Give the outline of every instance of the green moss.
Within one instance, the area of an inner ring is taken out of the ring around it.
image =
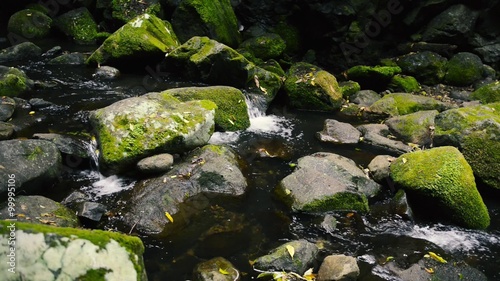
[[[443,57],[436,53],[425,51],[426,52],[412,53],[404,56],[397,59],[396,61],[398,65],[402,69],[405,74],[414,76],[420,83],[428,85],[433,85],[441,82],[445,75],[445,71],[447,62],[447,59]]]
[[[98,269],[91,269],[87,271],[84,275],[77,277],[76,281],[100,281],[100,280],[104,281],[106,280],[105,277],[106,273],[110,272],[110,269],[100,268]]]
[[[147,13],[156,16],[161,16],[161,5],[158,3],[153,3],[136,0],[112,0],[111,3],[112,17],[124,23],[125,23],[138,16]]]
[[[306,211],[315,212],[323,212],[335,210],[350,210],[357,211],[365,213],[369,211],[368,201],[366,197],[359,193],[341,192],[334,195],[326,197],[326,198],[314,200],[314,201],[303,206],[302,210]]]
[[[462,144],[462,150],[465,158],[472,168],[476,176],[489,186],[500,190],[500,132],[498,127],[492,127],[489,129],[477,131],[464,137]]]
[[[10,67],[6,72],[2,73],[0,71],[0,96],[15,97],[24,92],[30,89],[29,80],[25,73],[20,70],[16,68]]]
[[[40,157],[44,153],[42,148],[40,146],[36,146],[33,150],[27,157],[30,161],[33,161]]]
[[[57,18],[55,23],[58,28],[65,34],[73,39],[76,43],[83,44],[91,44],[95,43],[98,36],[98,27],[87,8],[80,8],[66,13]]]
[[[45,38],[50,32],[51,27],[52,23],[52,19],[45,14],[37,10],[31,9],[26,9],[17,12],[10,17],[8,24],[8,31],[17,35],[29,39]]]
[[[498,81],[491,83],[483,86],[473,92],[471,96],[472,99],[479,100],[484,104],[498,102],[500,102],[500,82]]]
[[[401,186],[406,191],[417,195],[437,203],[433,207],[456,223],[465,227],[481,229],[488,227],[490,220],[488,212],[479,193],[476,188],[474,176],[471,168],[460,152],[455,147],[441,147],[404,154],[391,163],[391,176],[397,185]]]
[[[281,77],[285,77],[285,73],[283,69],[279,63],[275,60],[271,59],[267,61],[258,65],[258,67],[260,67],[265,70],[269,71],[278,75]]]
[[[353,81],[345,81],[339,83],[340,89],[344,98],[348,99],[350,96],[356,93],[361,90],[361,86],[357,82]]]
[[[437,101],[433,98],[409,94],[407,93],[392,93],[386,95],[382,98],[378,100],[369,107],[372,112],[383,114],[387,114],[391,116],[405,115],[408,114],[423,110],[436,110],[441,111],[446,109],[446,105]]]
[[[402,72],[401,68],[397,66],[370,66],[358,65],[360,66],[355,66],[349,69],[347,73],[348,78],[353,80],[360,79],[368,78],[373,79],[382,79],[386,81],[390,81],[393,76]]]
[[[388,87],[390,89],[394,92],[404,92],[408,93],[417,92],[421,89],[420,85],[416,79],[414,77],[410,76],[398,75],[394,75],[396,76],[393,76],[390,83]]]
[[[248,50],[252,54],[256,57],[265,60],[276,58],[280,57],[283,52],[286,48],[286,44],[284,40],[277,34],[271,33],[267,33],[260,36],[249,39],[243,42],[240,47]]]
[[[209,190],[211,190],[216,191],[218,187],[222,186],[226,184],[226,181],[222,175],[214,172],[202,172],[197,180],[200,186]]]
[[[58,204],[60,207],[52,212],[56,217],[64,220],[70,222],[71,225],[78,225],[78,219],[76,215],[76,214],[66,207],[59,203]]]
[[[272,28],[273,32],[279,35],[285,42],[286,47],[285,49],[285,53],[293,55],[300,51],[301,47],[301,38],[299,29],[285,21],[280,21],[276,26]]]
[[[466,86],[470,85],[481,78],[483,73],[483,64],[481,60],[477,55],[470,53],[462,52],[455,55],[448,61],[446,73],[444,77],[444,82],[451,85],[458,86]]]

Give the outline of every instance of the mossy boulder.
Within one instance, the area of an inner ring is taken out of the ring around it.
[[[16,45],[0,50],[0,63],[18,61],[36,58],[42,54],[41,48],[31,42],[23,42]]]
[[[173,96],[182,101],[199,100],[209,100],[215,103],[217,106],[214,119],[215,123],[215,128],[222,131],[232,131],[245,130],[250,126],[250,122],[248,114],[248,109],[245,100],[244,94],[238,89],[226,86],[212,86],[210,87],[198,87],[178,88],[167,90],[162,92]]]
[[[207,37],[194,37],[189,40],[168,54],[165,60],[165,66],[168,71],[178,73],[188,78],[197,81],[201,81],[213,85],[223,85],[232,86],[238,88],[246,88],[249,92],[261,96],[268,104],[272,101],[283,83],[281,77],[277,74],[266,70],[257,66],[233,49]]]
[[[230,0],[183,0],[175,10],[172,16],[172,24],[181,41],[184,42],[194,36],[206,36],[231,47],[237,47],[241,41],[241,37],[239,32],[237,19],[232,7]]]
[[[340,109],[343,100],[341,91],[336,79],[333,75],[317,66],[310,64],[301,62],[293,65],[287,73],[287,77],[284,84],[284,88],[289,98],[290,105],[297,109],[310,110],[332,111]]]
[[[430,218],[449,220],[461,226],[476,229],[486,229],[490,223],[488,211],[477,189],[472,169],[458,149],[454,147],[445,146],[436,148],[403,154],[391,164],[391,176],[396,185],[404,189],[407,193],[416,215],[423,215]]]
[[[112,18],[117,20],[122,23],[126,23],[138,16],[144,14],[148,14],[160,17],[162,12],[161,6],[158,0],[149,0],[145,1],[139,0],[107,0],[110,1],[110,6],[111,14]]]
[[[396,61],[397,65],[401,68],[403,73],[414,77],[421,83],[427,85],[432,85],[440,83],[443,79],[445,75],[446,71],[447,59],[436,53],[428,51],[412,53],[399,57]]]
[[[230,281],[239,280],[240,273],[234,266],[231,262],[221,257],[217,257],[197,264],[193,271],[193,280],[204,281],[210,281],[214,280],[223,281]]]
[[[123,26],[106,39],[100,47],[88,58],[87,63],[92,64],[116,64],[128,66],[134,62],[141,64],[146,64],[150,61],[160,61],[166,53],[171,51],[179,45],[177,38],[170,24],[166,21],[160,19],[153,15],[148,14],[144,14],[135,18]]]
[[[448,8],[435,17],[429,22],[422,35],[423,42],[432,42],[461,45],[466,43],[467,38],[474,29],[479,12],[474,10],[463,4],[449,5]]]
[[[397,66],[373,66],[359,65],[351,68],[347,70],[346,75],[349,80],[353,80],[359,83],[363,89],[370,89],[378,91],[385,90],[387,86],[391,81],[394,76],[401,73],[401,68]]]
[[[352,81],[351,80],[347,81],[339,82],[339,86],[341,93],[342,91],[342,96],[346,99],[348,99],[353,95],[360,91],[361,89],[361,87],[358,82]]]
[[[400,74],[393,76],[387,88],[394,92],[404,92],[409,93],[418,92],[421,88],[421,87],[417,80],[413,76],[399,75]]]
[[[406,93],[392,93],[386,95],[374,103],[368,108],[368,112],[374,114],[387,115],[392,116],[396,116],[408,114],[423,110],[434,110],[443,111],[449,109],[453,107],[452,105],[434,99],[430,97],[428,97]]]
[[[28,77],[23,71],[17,68],[11,67],[0,66],[0,96],[16,97],[32,89],[34,82],[30,79]]]
[[[0,256],[8,257],[9,252],[8,238],[14,230],[16,241],[16,260],[15,273],[4,274],[8,280],[112,280],[135,281],[147,281],[143,258],[144,246],[142,242],[138,237],[130,236],[114,232],[98,230],[86,230],[73,228],[49,226],[22,222],[0,221]],[[10,267],[9,263],[5,262],[0,265],[0,270],[7,272]]]
[[[31,39],[38,39],[46,37],[50,32],[52,24],[52,19],[45,14],[39,11],[32,9],[25,9],[15,13],[10,17],[7,28],[9,32],[13,33],[17,36],[30,40]]]
[[[285,21],[281,21],[272,28],[272,32],[278,34],[285,42],[285,53],[291,55],[295,54],[300,51],[302,45],[300,32],[298,28],[291,24]]]
[[[184,152],[207,143],[214,129],[214,117],[216,106],[211,100],[182,102],[166,93],[150,93],[143,96],[130,98],[119,101],[107,107],[92,112],[90,119],[98,138],[98,143],[101,151],[100,158],[103,168],[111,172],[124,172],[129,167],[135,165],[137,161],[148,156],[164,152]]]
[[[432,146],[434,129],[434,119],[440,113],[436,110],[426,110],[400,116],[396,116],[386,120],[385,124],[390,128],[394,135],[405,142],[416,144],[420,146],[428,147]]]
[[[352,210],[362,212],[366,212],[369,210],[367,197],[373,197],[378,191],[379,185],[366,177],[353,161],[340,155],[329,153],[319,152],[314,154],[300,158],[295,171],[283,179],[275,189],[275,193],[279,199],[287,205],[294,211],[325,212],[336,210]]]
[[[99,33],[97,25],[88,9],[83,7],[65,13],[58,17],[55,21],[55,26],[62,32],[71,39],[78,44],[92,44],[96,43],[97,39],[108,36],[108,33]]]
[[[499,81],[495,81],[495,82],[485,85],[475,90],[470,97],[475,100],[479,100],[480,101],[484,104],[498,102],[500,102],[500,83]]]
[[[448,61],[444,78],[444,83],[455,86],[466,86],[470,85],[479,80],[483,77],[484,68],[481,59],[477,55],[470,53],[466,52],[462,52],[456,54]]]
[[[260,59],[265,60],[279,58],[283,52],[286,48],[286,44],[284,40],[277,34],[273,33],[267,33],[260,36],[248,39],[241,43],[239,47],[247,50],[254,56]]]

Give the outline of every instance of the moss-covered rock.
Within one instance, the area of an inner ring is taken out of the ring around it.
[[[413,76],[421,83],[427,85],[433,85],[441,82],[445,75],[446,71],[447,59],[436,53],[428,51],[423,52],[411,53],[398,58],[396,61],[398,66],[401,68],[403,73],[409,75]]]
[[[343,96],[345,99],[349,99],[352,95],[356,94],[357,92],[361,90],[361,86],[357,82],[349,80],[350,81],[344,81],[339,83],[340,91],[341,91]]]
[[[7,29],[10,32],[20,37],[28,39],[37,39],[46,37],[50,32],[52,24],[52,19],[45,14],[39,11],[32,9],[26,9],[19,11],[12,15],[9,20]]]
[[[416,79],[417,78],[411,77],[413,76],[399,75],[400,74],[393,76],[387,88],[394,92],[403,92],[410,93],[417,92],[421,89],[420,85]]]
[[[495,82],[485,85],[481,87],[474,91],[470,97],[475,100],[479,100],[480,101],[484,104],[498,102],[500,102],[500,83],[499,81],[495,81]]]
[[[299,29],[285,21],[281,21],[272,28],[272,32],[278,34],[285,42],[286,47],[284,53],[292,55],[297,53],[301,48],[301,37]]]
[[[348,79],[353,80],[359,83],[363,89],[381,90],[385,90],[387,86],[395,75],[401,73],[401,68],[397,66],[371,66],[359,65],[351,68],[347,70],[346,74]]]
[[[263,60],[266,60],[280,57],[286,48],[286,44],[284,40],[277,34],[271,33],[267,33],[260,36],[248,39],[241,43],[239,47],[247,50],[254,56]]]
[[[226,86],[214,86],[210,87],[200,87],[178,88],[167,90],[162,92],[173,96],[182,101],[199,100],[209,100],[214,102],[217,106],[214,119],[216,128],[223,131],[233,131],[244,130],[250,126],[249,116],[244,94],[239,90],[235,88]]]
[[[171,26],[168,22],[162,20],[153,15],[148,14],[144,14],[139,16],[127,23],[106,39],[100,47],[88,58],[87,63],[96,64],[118,64],[127,66],[134,62],[145,64],[150,60],[156,61],[161,59],[166,53],[171,51],[179,45],[177,38]]]
[[[331,74],[314,65],[301,62],[293,65],[288,72],[287,77],[284,84],[284,88],[289,98],[291,104],[294,108],[308,110],[313,110],[330,111],[340,109],[343,100],[342,97],[342,93],[338,85],[336,78]]]
[[[15,253],[16,261],[14,274],[4,274],[5,280],[58,280],[62,279],[73,280],[116,280],[145,281],[147,278],[143,260],[144,246],[139,238],[114,232],[97,230],[86,230],[71,228],[50,226],[20,222],[0,221],[0,255],[6,257],[9,253],[8,237],[14,233],[16,240],[16,249]],[[8,273],[9,263],[5,262],[0,265],[0,270]]]
[[[221,257],[218,257],[202,262],[197,265],[193,271],[193,280],[204,281],[214,280],[223,281],[230,281],[239,280],[240,273],[234,266],[231,262]]]
[[[281,66],[276,60],[272,59],[270,59],[265,62],[258,64],[258,66],[265,70],[269,71],[278,75],[281,77],[284,77],[286,73],[285,72]]]
[[[141,0],[110,0],[110,6],[112,18],[117,20],[123,23],[126,23],[138,16],[144,14],[148,14],[160,17],[162,11],[161,6],[158,0],[149,0],[145,1]]]
[[[403,115],[423,110],[434,110],[443,111],[452,108],[452,105],[438,101],[430,97],[415,95],[407,93],[392,93],[387,95],[386,95],[371,105],[368,110],[370,113],[386,115],[393,116]]]
[[[28,42],[23,42],[19,44],[0,50],[0,63],[18,61],[36,58],[42,54],[42,49],[36,45],[31,42],[27,41]]]
[[[434,129],[434,118],[440,113],[436,110],[425,110],[401,116],[396,116],[386,120],[385,124],[388,126],[395,136],[406,142],[415,144],[427,147],[432,146]]]
[[[238,22],[231,5],[230,0],[183,0],[179,5],[174,12],[172,16],[172,23],[177,34],[183,43],[194,36],[207,36],[226,45],[233,47],[237,47],[241,41],[241,37],[238,28]]]
[[[143,96],[125,99],[91,113],[91,121],[98,137],[98,143],[101,151],[100,158],[104,168],[112,172],[122,172],[142,158],[163,152],[184,152],[207,143],[214,129],[214,117],[216,106],[212,101],[199,101],[181,102],[167,93],[151,93]]]
[[[465,52],[461,52],[456,54],[448,61],[444,78],[444,83],[455,86],[466,86],[470,85],[479,80],[483,77],[483,64],[481,60],[477,55],[470,53]]]
[[[55,21],[55,26],[75,42],[79,44],[92,44],[96,43],[97,39],[100,38],[106,37],[110,34],[106,33],[99,33],[97,25],[88,9],[83,7],[65,13],[58,17]]]
[[[472,169],[458,149],[448,146],[430,149],[404,154],[397,158],[391,165],[391,176],[395,183],[406,191],[413,206],[417,207],[414,210],[417,215],[426,212],[422,209],[427,209],[427,215],[432,214],[432,219],[441,218],[447,219],[461,226],[477,229],[486,229],[490,223],[488,211],[477,189]],[[425,206],[425,208],[418,208],[419,206]]]
[[[26,74],[22,70],[12,67],[0,66],[0,96],[16,97],[32,89],[34,84],[32,80],[28,78]]]

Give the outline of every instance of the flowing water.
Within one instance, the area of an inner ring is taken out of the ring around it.
[[[274,104],[267,112],[263,112],[261,102],[248,94],[249,111],[251,118],[251,127],[243,132],[215,133],[209,142],[229,145],[248,163],[243,170],[249,185],[248,193],[239,199],[194,197],[189,200],[184,208],[194,208],[198,211],[183,226],[168,234],[146,236],[136,232],[120,223],[120,213],[127,204],[127,196],[138,180],[114,175],[107,177],[100,174],[95,159],[84,169],[67,169],[62,182],[44,195],[59,201],[75,190],[83,191],[90,200],[106,204],[114,214],[96,227],[131,233],[142,238],[146,247],[144,256],[149,280],[189,280],[195,264],[213,257],[222,256],[232,262],[241,272],[244,280],[254,279],[257,274],[252,270],[249,261],[290,239],[304,238],[322,245],[327,253],[339,253],[356,256],[361,268],[360,280],[395,280],[379,264],[389,256],[395,257],[400,266],[407,266],[418,261],[427,251],[437,251],[448,259],[461,260],[485,273],[490,280],[500,280],[498,261],[500,254],[500,205],[498,193],[488,194],[482,189],[492,220],[490,228],[485,231],[468,230],[449,225],[416,222],[381,211],[362,216],[352,213],[336,212],[323,216],[312,214],[292,214],[272,197],[272,191],[279,181],[293,171],[293,165],[300,157],[319,151],[333,152],[351,158],[363,168],[379,152],[361,145],[338,146],[319,142],[314,134],[321,130],[325,119],[341,117],[323,113],[291,111],[283,104]],[[88,122],[88,112],[125,98],[141,95],[147,92],[144,82],[148,72],[139,70],[134,74],[125,74],[113,81],[99,81],[92,78],[93,69],[80,66],[50,66],[42,56],[41,61],[32,61],[18,66],[33,79],[42,81],[45,86],[38,87],[23,98],[41,98],[53,104],[40,110],[32,117],[22,110],[17,112],[18,127],[26,123],[35,124],[19,131],[18,137],[31,137],[33,133],[51,132],[82,135],[88,140],[88,148],[97,159],[95,144],[91,140],[91,129]],[[194,84],[181,81],[173,81],[166,77],[156,85],[158,90]],[[384,199],[379,204],[383,211]]]

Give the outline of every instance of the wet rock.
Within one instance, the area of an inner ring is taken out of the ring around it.
[[[369,89],[378,91],[385,90],[393,77],[397,74],[401,73],[401,68],[397,66],[365,66],[361,65],[359,66],[355,66],[347,70],[347,78],[355,81],[359,83],[363,89]]]
[[[12,278],[16,279],[37,280],[42,276],[48,280],[54,280],[63,276],[69,280],[87,279],[88,280],[102,279],[147,281],[143,258],[144,246],[139,238],[109,231],[75,229],[16,222],[16,238],[20,241],[29,241],[29,243],[16,243],[16,257],[30,266],[17,266]],[[1,246],[0,255],[7,256],[9,251],[8,242],[10,231],[9,227],[11,222],[0,221]],[[0,269],[7,270],[7,263]]]
[[[99,37],[104,37],[108,35],[107,33],[101,34],[99,33],[97,25],[88,9],[86,7],[83,7],[66,12],[58,17],[57,17],[54,23],[57,28],[68,37],[72,39],[75,43],[80,44],[94,44]]]
[[[45,108],[52,106],[54,106],[54,104],[50,102],[44,100],[40,98],[33,98],[28,101],[32,108],[36,110],[42,109]]]
[[[237,47],[241,41],[241,37],[238,30],[238,22],[229,0],[199,1],[201,0],[187,0],[181,2],[172,15],[172,24],[181,41],[184,42],[195,36],[206,36],[231,47]]]
[[[240,272],[227,260],[221,257],[217,257],[198,264],[195,268],[193,272],[193,280],[200,281],[236,281],[240,280]]]
[[[363,143],[368,144],[392,154],[400,154],[408,152],[412,150],[412,147],[409,146],[398,140],[390,139],[389,137],[391,133],[388,126],[384,124],[367,124],[356,127],[362,133]]]
[[[240,44],[239,48],[242,48],[249,52],[253,56],[259,59],[266,60],[279,58],[286,49],[286,44],[284,40],[277,34],[273,33],[267,33],[260,36],[245,40],[244,42]]]
[[[166,210],[172,216],[178,226],[183,224],[181,216],[191,216],[189,212],[176,215],[180,210],[184,202],[198,195],[205,194],[204,202],[192,207],[191,213],[202,212],[208,205],[207,201],[219,195],[236,196],[243,195],[247,187],[246,181],[239,167],[236,156],[232,150],[223,146],[208,145],[194,151],[186,157],[184,162],[174,166],[169,172],[159,177],[138,182],[132,195],[130,210],[124,216],[125,222],[130,226],[134,226],[140,231],[148,233],[158,233],[171,223],[165,215]]]
[[[450,97],[450,98],[463,101],[469,101],[473,98],[471,96],[472,92],[471,91],[463,90],[452,90],[449,95]]]
[[[28,78],[28,77],[22,70],[12,67],[0,66],[0,96],[16,97],[17,96],[32,89],[34,84],[32,80]]]
[[[13,14],[9,19],[8,25],[7,27],[8,31],[16,35],[16,36],[24,38],[28,40],[44,38],[49,34],[51,27],[52,23],[52,19],[45,14],[39,11],[32,9],[24,9]]]
[[[1,122],[0,120],[0,141],[3,140],[7,140],[9,139],[13,136],[14,132],[14,125],[10,124],[11,123]]]
[[[190,79],[197,81],[201,81],[213,85],[225,85],[240,88],[247,87],[248,91],[254,94],[261,96],[265,101],[267,105],[272,101],[283,83],[282,79],[279,75],[256,66],[232,48],[210,39],[207,37],[193,37],[185,43],[169,53],[165,60],[165,66],[167,70],[175,73],[179,73]]]
[[[490,222],[488,211],[477,189],[472,169],[458,149],[450,146],[436,148],[404,154],[397,158],[391,165],[391,176],[395,183],[406,191],[410,200],[413,204],[415,213],[436,220],[444,219],[449,220],[461,226],[470,228],[483,229],[489,226]]]
[[[118,78],[120,75],[120,71],[116,68],[109,66],[99,66],[95,71],[92,76],[94,79],[103,80],[112,80]]]
[[[495,43],[497,44],[492,44],[475,48],[474,51],[480,55],[485,63],[495,63],[499,61],[500,59],[500,43]]]
[[[71,136],[63,135],[52,133],[39,133],[33,135],[33,138],[38,139],[46,140],[51,142],[55,144],[61,153],[62,153],[88,159],[92,158],[89,154],[88,144],[84,140],[76,138]]]
[[[351,101],[354,103],[364,107],[367,107],[371,105],[381,98],[379,94],[372,90],[361,90],[351,96]]]
[[[256,259],[253,264],[254,268],[263,271],[274,271],[279,272],[283,271],[296,273],[302,276],[306,270],[312,267],[314,261],[319,251],[317,246],[314,244],[305,240],[295,240],[284,244],[272,250],[268,255],[262,256]],[[294,250],[294,254],[292,258],[287,247],[292,247]]]
[[[435,120],[436,127],[434,140],[437,145],[452,145],[460,148],[467,161],[471,166],[476,176],[489,186],[499,189],[500,183],[500,103],[495,103],[465,107],[446,111],[439,114]]]
[[[368,203],[367,198],[375,196],[379,192],[380,186],[365,175],[352,160],[336,154],[319,152],[311,155],[299,158],[296,170],[282,180],[277,187],[275,192],[279,199],[287,205],[294,211],[301,211],[322,212],[334,210],[354,210],[362,212],[368,212]]]
[[[56,182],[61,170],[61,156],[59,151],[55,145],[50,142],[42,140],[9,140],[0,142],[0,176],[5,179],[11,177],[15,177],[16,194],[23,191],[30,194],[43,187],[49,187]],[[8,185],[8,181],[0,181],[0,193],[7,193]]]
[[[346,99],[350,99],[351,95],[352,96],[361,90],[360,84],[356,82],[351,80],[347,80],[349,81],[345,81],[339,82],[339,87],[341,91],[344,98]]]
[[[164,154],[160,154],[145,158],[141,160],[137,163],[137,169],[142,173],[152,174],[159,173],[167,172],[172,166],[174,162],[174,159],[172,155],[167,153],[162,153]]]
[[[42,54],[42,49],[33,43],[29,42],[25,42],[0,50],[0,63],[11,62],[25,60],[29,59],[36,58]]]
[[[384,96],[373,104],[366,110],[367,114],[384,115],[395,116],[408,114],[423,110],[435,110],[442,111],[455,107],[451,104],[442,102],[429,97],[428,97],[406,93],[392,93]]]
[[[160,17],[162,13],[162,8],[158,0],[144,1],[117,0],[110,1],[108,0],[98,0],[96,4],[97,7],[105,8],[107,14],[111,15],[113,19],[118,21],[124,23],[128,22],[137,17],[146,13],[158,17]]]
[[[102,204],[95,202],[90,202],[86,201],[88,202],[82,202],[76,203],[76,208],[75,206],[76,213],[79,217],[91,220],[97,222],[99,222],[106,211],[106,206]]]
[[[408,219],[413,221],[414,217],[412,209],[408,201],[408,198],[405,191],[403,189],[399,189],[389,203],[389,205],[391,209],[391,213],[400,216],[401,218]]]
[[[436,110],[425,110],[405,115],[392,117],[385,121],[385,123],[396,137],[406,143],[416,144],[421,147],[432,147],[433,143],[434,129],[434,119],[440,113]]]
[[[15,100],[6,96],[2,96],[0,99],[0,121],[6,121],[11,118],[14,112],[16,107],[16,103]]]
[[[62,200],[61,204],[72,207],[72,206],[76,205],[76,203],[84,202],[86,200],[90,199],[85,193],[78,191],[74,191],[67,196],[67,197]]]
[[[434,18],[427,26],[426,30],[423,32],[422,37],[423,41],[430,42],[459,44],[464,42],[466,38],[473,29],[478,17],[478,12],[474,11],[462,4],[458,4],[450,7]]]
[[[55,65],[81,65],[85,64],[86,58],[84,54],[76,52],[72,53],[69,53],[58,56],[48,61],[48,64]]]
[[[359,268],[357,264],[356,258],[348,256],[342,255],[328,255],[323,261],[319,269],[317,277],[318,281],[343,280],[356,280],[360,274]]]
[[[336,120],[332,119],[325,119],[323,131],[317,133],[316,135],[320,141],[327,142],[342,144],[354,144],[358,143],[360,138],[361,134],[356,128],[351,125],[347,123],[340,122]]]
[[[171,95],[182,101],[199,100],[209,100],[213,102],[217,105],[214,118],[216,129],[222,131],[232,131],[245,130],[250,126],[250,122],[248,114],[248,109],[245,100],[244,94],[238,89],[232,87],[222,86],[213,86],[209,87],[191,87],[170,89],[163,92]]]
[[[8,202],[5,202],[0,205],[0,219],[6,220],[9,219],[17,219],[18,222],[28,222],[38,224],[43,224],[64,227],[78,227],[80,224],[75,213],[63,205],[48,198],[41,196],[15,196],[15,203],[16,205],[15,212],[11,213],[9,210]]]
[[[99,147],[101,151],[100,160],[105,170],[116,172],[124,172],[138,161],[146,157],[163,152],[174,153],[187,151],[207,143],[214,130],[214,117],[216,105],[212,102],[207,100],[182,102],[168,94],[156,93],[150,93],[143,96],[130,98],[119,101],[107,107],[92,112],[90,116],[91,123],[97,132]]]
[[[466,86],[470,85],[479,80],[483,77],[484,69],[483,64],[481,60],[477,55],[470,53],[464,52],[460,52],[455,55],[448,61],[446,73],[444,77],[444,83],[454,86]]]
[[[156,62],[160,60],[166,52],[169,52],[179,45],[177,38],[170,24],[150,14],[143,14],[130,21],[108,37],[96,51],[87,59],[87,63],[100,65],[105,64],[126,66],[130,67],[131,62],[136,62],[141,65],[147,64],[149,61]]]
[[[57,55],[62,52],[62,47],[60,46],[55,46],[45,52],[41,55],[42,57],[47,58],[53,57]]]
[[[373,158],[371,162],[368,164],[368,168],[370,173],[370,175],[373,179],[375,181],[382,184],[382,183],[386,183],[386,179],[390,177],[390,166],[391,164],[396,158],[392,156],[388,155],[377,155],[377,156]]]
[[[397,65],[402,69],[403,73],[410,75],[416,78],[420,83],[428,85],[433,85],[439,83],[445,77],[446,69],[447,59],[436,53],[428,51],[423,52],[411,53],[398,58],[396,61]]]
[[[337,220],[334,216],[330,214],[326,214],[323,218],[322,222],[320,223],[320,227],[327,233],[331,234],[337,227]]]
[[[500,102],[500,82],[498,81],[494,81],[496,82],[490,83],[479,88],[472,93],[470,97],[472,99],[481,101],[481,103],[485,104],[489,103]]]
[[[420,85],[416,79],[414,77],[405,75],[398,75],[400,74],[393,76],[387,88],[393,92],[401,92],[410,93],[417,92],[421,89]]]
[[[342,102],[342,92],[341,92],[336,79],[332,74],[314,65],[301,62],[293,65],[288,72],[287,77],[284,84],[284,88],[290,101],[291,106],[298,109],[311,110],[331,111],[340,109]]]

